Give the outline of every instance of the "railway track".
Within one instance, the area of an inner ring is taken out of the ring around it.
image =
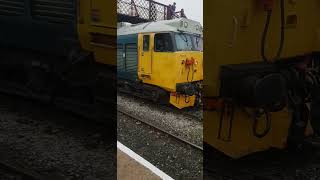
[[[25,180],[64,180],[64,178],[60,177],[59,176],[55,174],[51,174],[46,176],[40,174],[34,171],[27,168],[26,167],[28,166],[24,166],[20,164],[15,163],[8,161],[3,158],[0,158],[0,170],[1,170],[11,175],[17,177],[14,179]]]
[[[159,105],[158,108],[164,111],[175,112],[173,113],[181,114],[190,119],[196,119],[200,121],[202,121],[202,116],[201,118],[198,114],[197,116],[198,111],[200,111],[200,106],[199,108],[185,109],[178,109],[174,107],[170,107],[169,105],[165,106],[167,105]]]
[[[18,168],[7,163],[2,161],[0,161],[0,169],[5,171],[17,177],[22,180],[42,180],[44,179],[40,177],[34,173],[20,168]]]
[[[142,123],[165,134],[166,134],[171,137],[177,140],[178,141],[188,145],[197,150],[202,151],[203,151],[203,147],[197,145],[182,138],[167,131],[162,128],[156,126],[146,121],[145,121],[141,118],[135,115],[129,113],[122,109],[118,107],[117,109],[117,113],[118,112],[133,119]]]
[[[50,105],[18,96],[0,93],[0,97],[1,101],[0,106],[1,115],[0,120],[1,137],[0,156],[0,179],[2,180],[2,171],[5,175],[4,180],[6,180],[6,174],[10,177],[18,177],[14,179],[29,180],[62,180],[77,177],[77,179],[90,173],[94,175],[106,167],[110,167],[108,163],[101,165],[99,163],[106,162],[113,153],[112,149],[116,148],[115,142],[116,136],[116,124],[112,123],[112,129],[104,123],[97,121],[90,121],[85,117],[63,109]],[[83,150],[87,153],[95,152],[98,155],[93,155],[92,158],[83,162],[73,159],[73,155],[77,154]],[[91,163],[99,170],[93,170],[89,169],[85,172],[76,168],[86,166]],[[60,136],[72,137],[67,143],[63,141],[58,141]],[[12,124],[24,128],[15,128],[12,130]],[[101,177],[109,176],[110,170]],[[12,131],[16,131],[17,136],[12,136]],[[43,146],[50,142],[55,145]],[[96,149],[104,149],[102,150],[97,153]],[[65,166],[65,164],[70,164],[70,168]],[[6,140],[8,136],[14,137]],[[99,162],[94,158],[99,157]],[[71,150],[63,148],[67,146]],[[21,137],[26,139],[20,141]],[[109,169],[113,169],[112,164]],[[62,147],[54,150],[57,147]],[[12,121],[13,123],[6,123]]]

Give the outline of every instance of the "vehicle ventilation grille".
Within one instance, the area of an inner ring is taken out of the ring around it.
[[[25,14],[25,0],[0,0],[0,16],[20,16]]]
[[[76,18],[76,10],[75,6],[76,6],[75,0],[32,0],[31,7],[31,12],[33,19],[36,19],[54,23],[74,23]]]

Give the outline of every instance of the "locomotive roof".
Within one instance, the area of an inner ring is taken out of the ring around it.
[[[201,35],[203,34],[203,30],[202,25],[198,22],[188,19],[182,18],[178,18],[180,19],[166,20],[162,20],[162,21],[143,23],[137,24],[121,23],[125,26],[118,28],[117,33],[119,35],[125,35],[142,33],[159,32],[182,32]]]

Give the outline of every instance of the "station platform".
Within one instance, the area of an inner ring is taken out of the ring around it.
[[[157,168],[140,156],[119,142],[117,144],[117,179],[120,180],[159,180],[163,179],[168,180],[173,180],[172,178]]]

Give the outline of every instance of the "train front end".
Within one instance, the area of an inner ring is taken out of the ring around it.
[[[204,21],[210,32],[206,33],[205,47],[210,50],[205,53],[205,63],[204,70],[205,74],[204,87],[205,104],[204,121],[204,139],[205,143],[231,157],[238,158],[257,152],[265,151],[271,148],[284,149],[290,147],[294,149],[302,147],[307,144],[315,144],[310,138],[314,131],[319,131],[319,80],[320,76],[319,72],[320,32],[319,14],[320,4],[319,0],[299,1],[277,0],[272,1],[256,0],[246,0],[239,3],[220,0],[208,1],[205,6],[208,18]]]
[[[197,106],[201,104],[201,95],[203,76],[203,58],[202,37],[198,35],[194,35],[181,33],[173,34],[176,44],[176,51],[173,56],[174,56],[176,69],[175,76],[175,91],[170,93],[170,103],[179,108],[190,107]],[[190,45],[192,41],[194,45]]]
[[[170,68],[167,66],[163,66],[162,71],[167,74],[169,79],[168,84],[163,86],[172,87],[167,89],[170,93],[170,104],[171,104],[180,109],[188,107],[192,107],[197,106],[201,104],[201,95],[203,76],[203,39],[202,28],[201,24],[195,21],[190,20],[186,19],[180,19],[178,20],[174,20],[166,24],[168,25],[177,28],[177,32],[171,32],[171,37],[173,41],[173,53],[170,53],[167,55],[172,63]],[[157,41],[156,44],[157,47]]]

